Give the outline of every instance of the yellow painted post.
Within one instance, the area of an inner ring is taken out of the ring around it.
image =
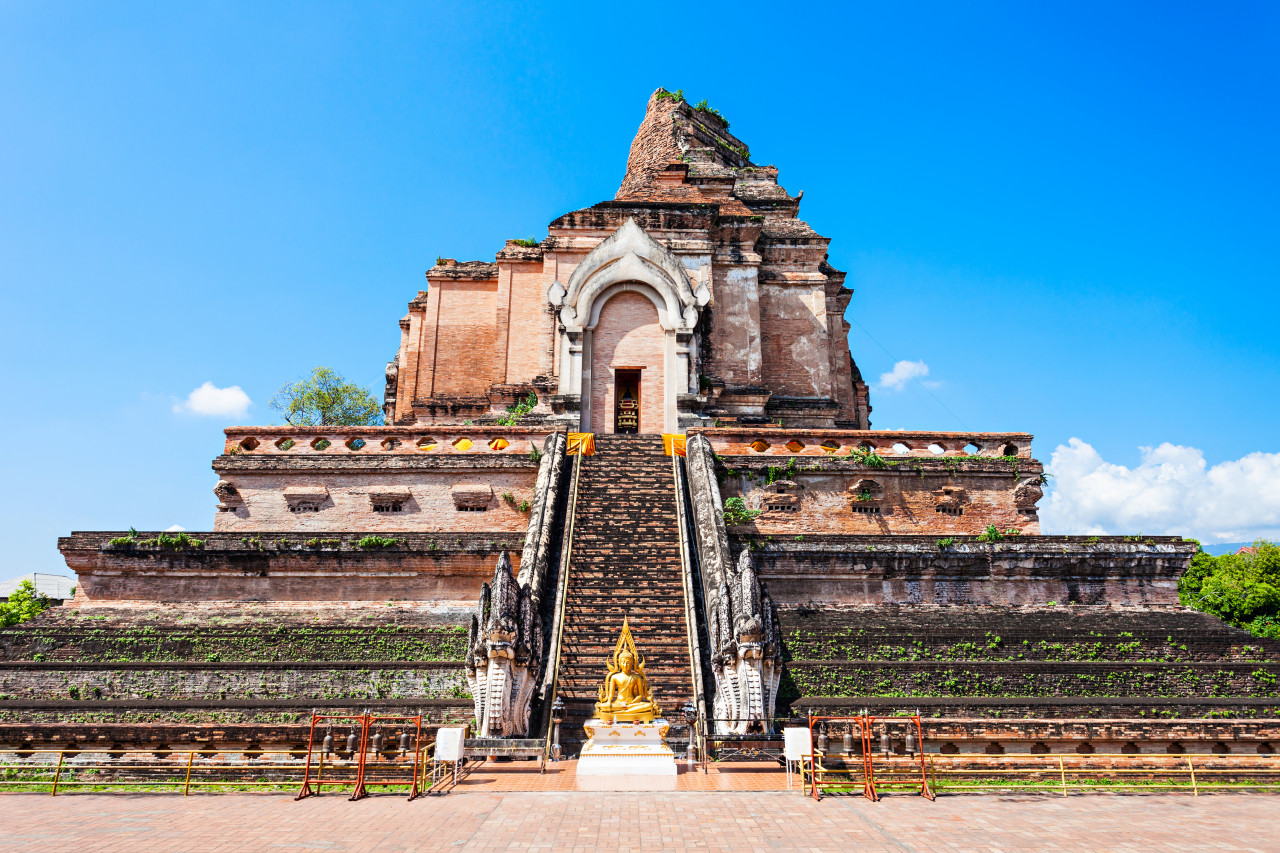
[[[56,796],[58,784],[65,754],[65,751],[59,751],[59,759],[52,787],[51,796]]]
[[[1186,756],[1190,773],[1193,790],[1193,795],[1198,797],[1198,789],[1195,777],[1191,756],[1189,754]]]
[[[1060,768],[1060,776],[1063,796],[1067,797],[1067,790],[1065,774],[1065,769],[1062,758],[1059,754],[1058,761]]]
[[[194,758],[194,751],[189,751],[188,763],[186,769],[186,773],[184,781],[184,788],[183,795],[187,797],[189,790],[189,784],[193,760]]]
[[[316,795],[321,794],[321,785],[320,781],[323,777],[324,752],[321,750],[317,772]]]
[[[939,790],[937,785],[936,776],[936,766],[934,756],[930,754],[929,760],[931,783],[931,789],[935,794]]]

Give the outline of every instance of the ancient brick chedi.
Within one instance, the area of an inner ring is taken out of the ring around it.
[[[549,225],[547,238],[535,246],[509,240],[492,262],[442,260],[427,272],[428,288],[409,304],[397,359],[388,369],[387,423],[426,424],[483,416],[536,389],[552,419],[591,432],[615,432],[618,402],[628,392],[639,402],[639,432],[674,432],[718,418],[795,427],[866,429],[870,425],[867,389],[849,353],[844,313],[853,292],[845,287],[845,274],[826,263],[828,240],[798,218],[800,199],[779,186],[777,168],[752,164],[746,144],[729,133],[726,121],[659,90],[653,96],[631,150],[624,180],[614,199],[560,217]]]
[[[650,99],[615,198],[556,219],[543,242],[508,241],[493,261],[437,262],[401,324],[400,350],[388,370],[385,426],[227,427],[217,459],[213,530],[184,539],[122,532],[75,532],[59,544],[80,582],[75,603],[0,634],[0,742],[176,743],[186,739],[293,743],[306,737],[298,716],[316,708],[371,707],[473,721],[485,736],[547,738],[558,698],[567,755],[582,743],[604,663],[626,619],[645,653],[654,698],[676,723],[674,737],[699,740],[773,730],[776,716],[809,710],[929,708],[925,751],[1268,751],[1280,737],[1280,647],[1177,606],[1176,584],[1197,545],[1174,537],[1041,536],[1037,508],[1045,478],[1028,433],[871,431],[869,395],[847,346],[845,275],[826,263],[827,241],[798,218],[799,204],[716,115],[659,89]],[[208,723],[165,727],[166,712]]]

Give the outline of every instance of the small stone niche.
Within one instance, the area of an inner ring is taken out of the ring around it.
[[[885,503],[885,490],[882,484],[873,479],[863,478],[854,483],[849,490],[848,497],[851,512],[855,514],[877,516],[887,514]]]
[[[285,500],[291,513],[297,514],[318,513],[329,499],[328,489],[323,485],[309,485],[307,486],[294,486],[286,487],[284,491]]]
[[[764,487],[764,493],[762,505],[764,511],[770,513],[796,513],[800,510],[801,498],[796,492],[802,488],[798,483],[788,480],[779,480]]]
[[[934,493],[936,498],[935,513],[943,515],[956,516],[962,516],[968,503],[967,493],[965,488],[957,486],[947,486]]]
[[[457,512],[482,512],[487,511],[494,495],[492,487],[486,484],[456,484],[451,489],[451,496]]]
[[[373,512],[380,514],[391,514],[406,512],[411,496],[407,489],[378,489],[369,491],[369,496]]]

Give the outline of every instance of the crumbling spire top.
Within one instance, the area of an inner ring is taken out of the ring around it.
[[[698,189],[683,184],[681,179],[692,170],[731,173],[737,169],[751,166],[747,145],[727,132],[728,122],[705,106],[693,107],[685,101],[682,94],[659,88],[650,97],[644,118],[631,145],[626,174],[615,198],[619,200],[637,199],[681,201],[700,201]]]

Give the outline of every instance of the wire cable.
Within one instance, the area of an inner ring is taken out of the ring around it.
[[[965,431],[971,431],[969,427],[920,381],[918,377],[911,377],[938,405],[959,423]],[[850,316],[848,319],[873,341],[895,364],[900,360],[894,355],[854,318]]]

